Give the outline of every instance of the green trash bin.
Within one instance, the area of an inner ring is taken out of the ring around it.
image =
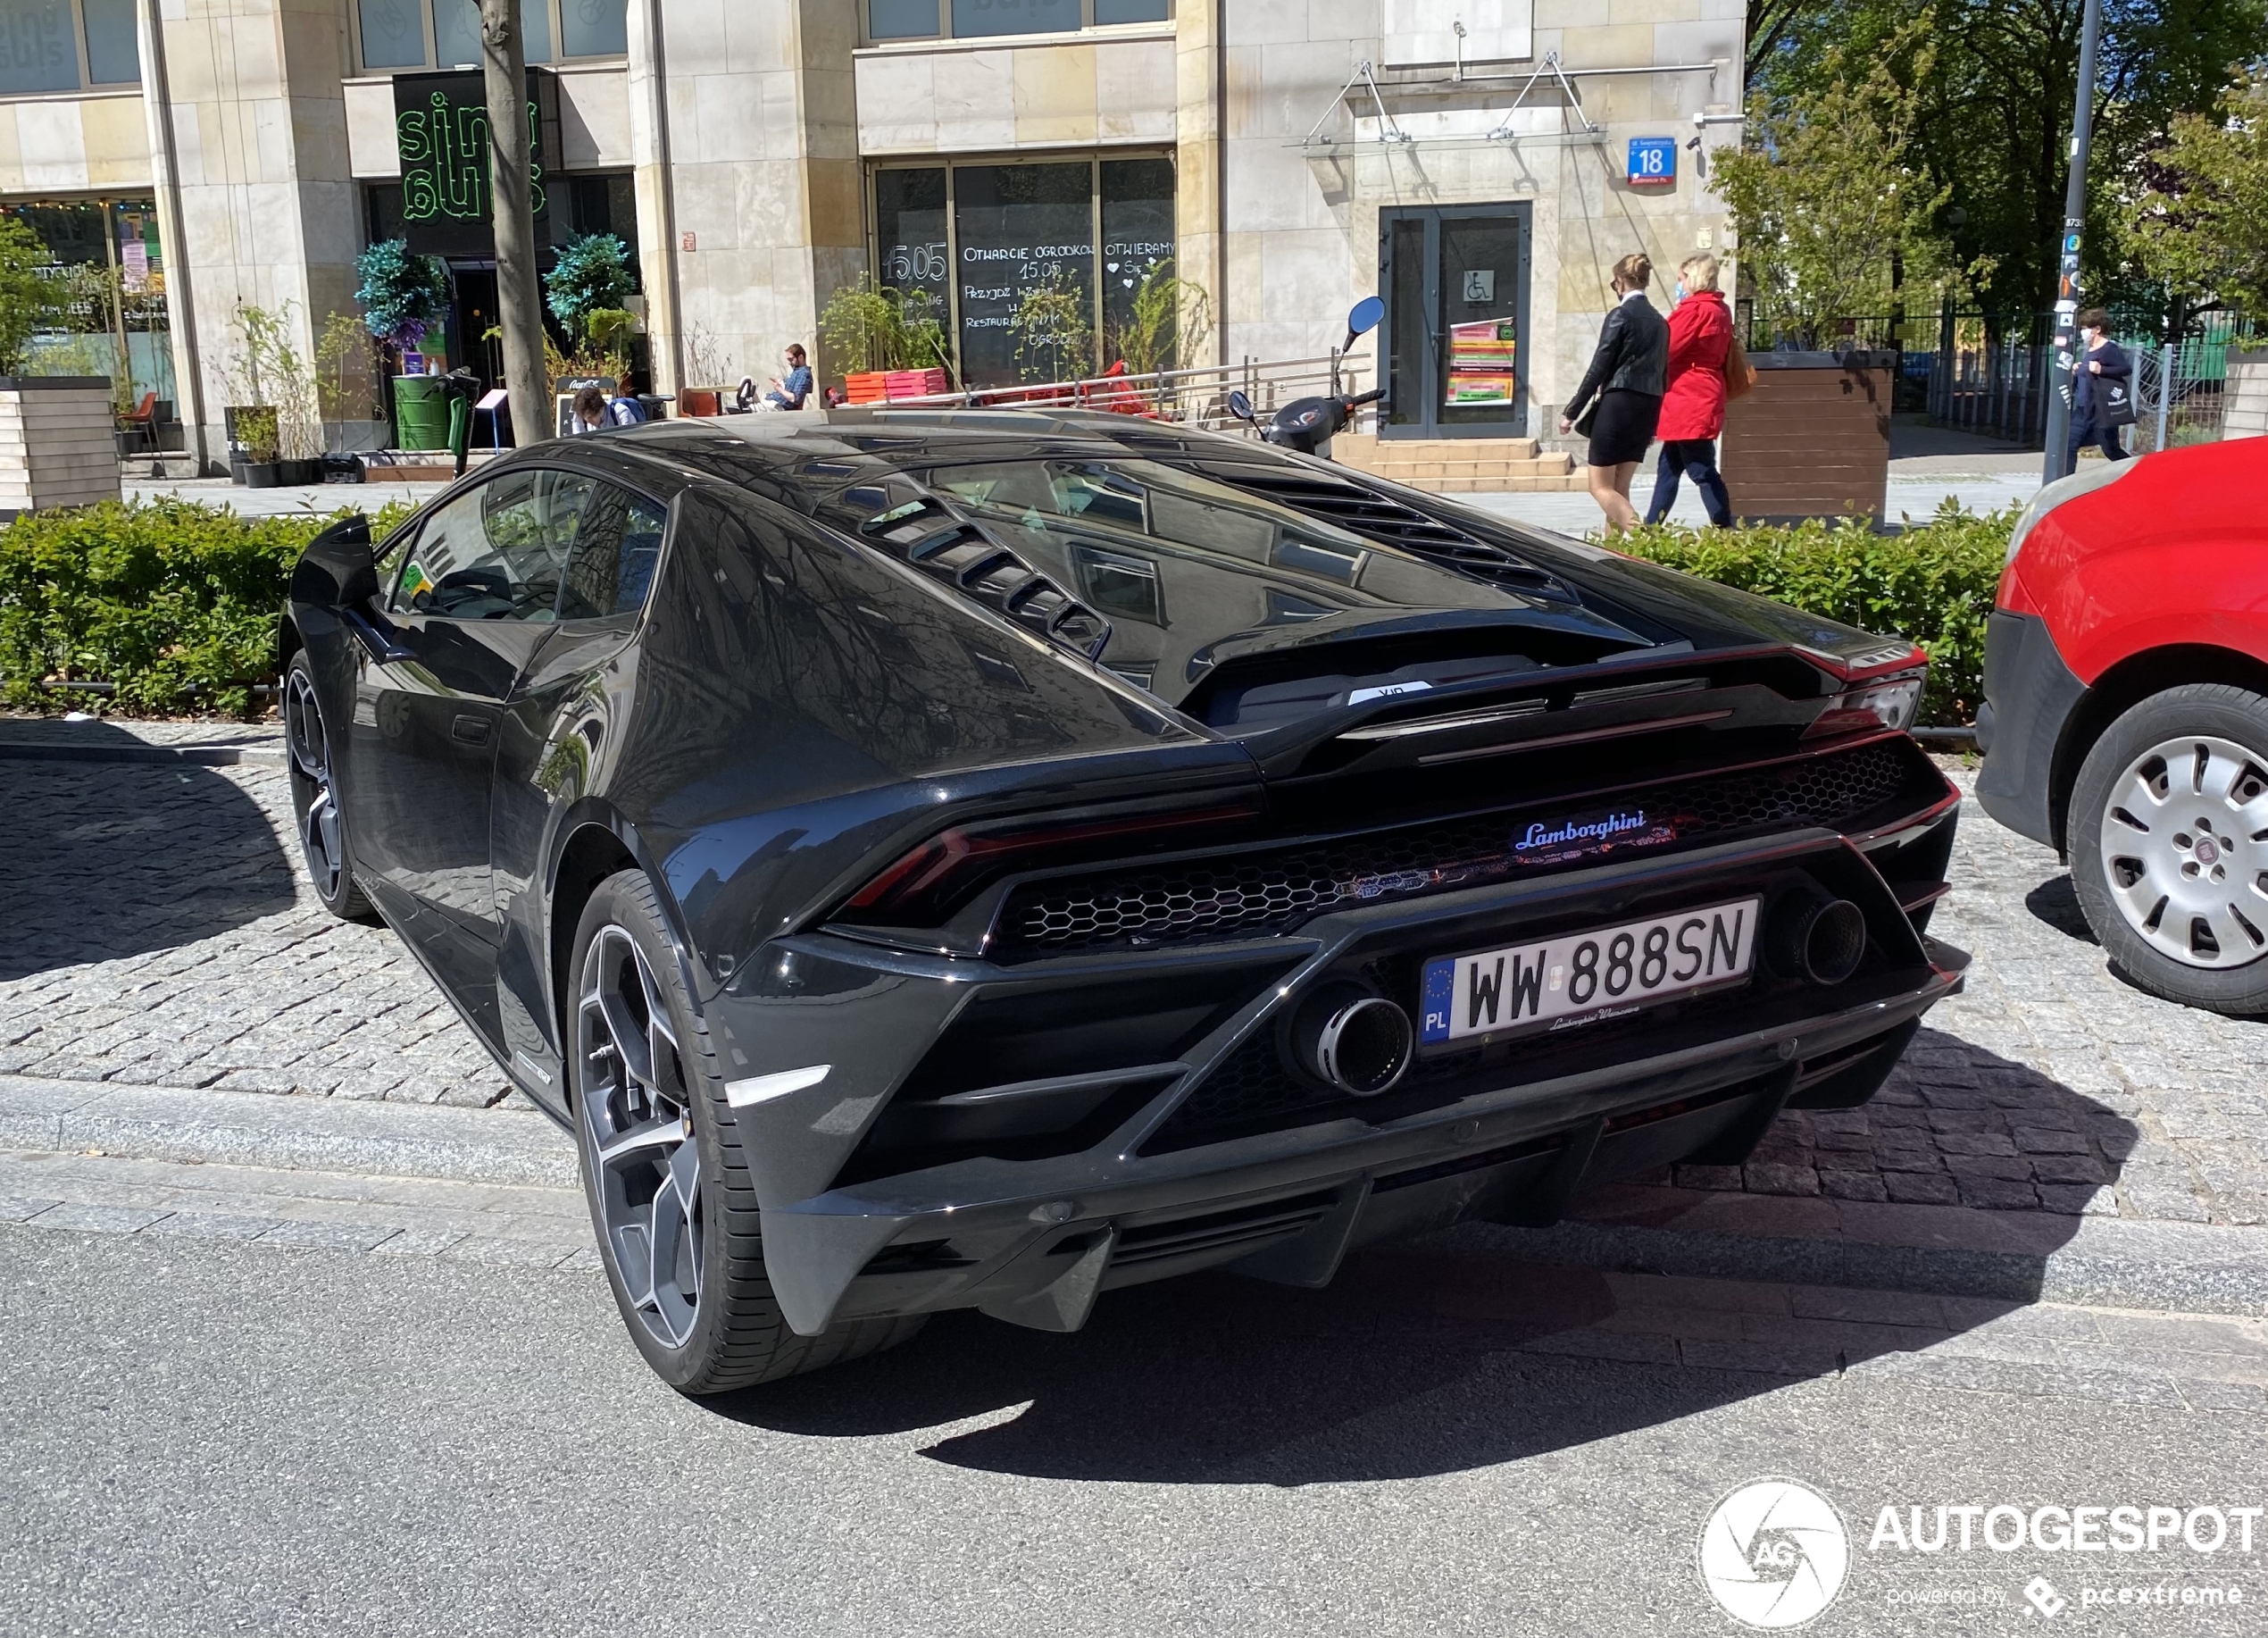
[[[404,450],[439,450],[450,447],[450,405],[440,377],[403,376],[395,379],[393,385],[398,446]]]

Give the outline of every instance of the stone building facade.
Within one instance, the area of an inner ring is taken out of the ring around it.
[[[832,290],[865,274],[932,294],[970,380],[996,384],[1034,372],[1013,313],[1034,284],[1072,291],[1094,320],[1096,364],[1142,280],[1163,265],[1205,293],[1212,326],[1194,362],[1313,356],[1338,342],[1351,303],[1379,293],[1390,311],[1363,356],[1392,387],[1386,436],[1490,438],[1548,433],[1607,307],[1606,267],[1641,248],[1665,272],[1693,248],[1730,249],[1722,205],[1707,189],[1706,149],[1739,138],[1744,10],[1739,0],[526,0],[527,29],[545,90],[548,239],[611,230],[636,247],[656,389],[771,375],[788,342],[815,343],[816,313]],[[244,305],[286,312],[309,349],[327,313],[353,311],[354,256],[371,238],[405,230],[397,80],[471,63],[473,0],[0,0],[0,204],[113,269],[163,313],[119,341],[212,455],[231,388],[231,324]],[[460,310],[436,347],[489,371],[493,266],[460,234],[450,257]]]

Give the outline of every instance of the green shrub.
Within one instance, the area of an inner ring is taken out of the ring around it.
[[[250,707],[252,685],[277,681],[277,628],[291,569],[305,542],[339,514],[245,518],[228,509],[162,499],[26,514],[0,530],[0,699],[17,707],[52,708],[88,704],[86,694],[48,686],[61,681],[112,682],[117,708],[165,713],[194,706],[242,715]],[[396,504],[372,519],[381,535],[397,523],[409,509]]]
[[[1981,694],[1985,633],[2016,514],[2011,510],[1981,516],[1967,514],[1949,499],[1934,518],[1894,535],[1878,535],[1863,524],[1809,522],[1797,525],[1697,530],[1667,525],[1638,530],[1613,542],[1616,549],[1870,631],[1920,642],[1931,658],[1930,676],[1918,720],[1928,725],[1971,723]]]

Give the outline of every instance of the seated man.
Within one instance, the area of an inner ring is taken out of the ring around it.
[[[785,351],[788,371],[786,378],[773,378],[773,390],[766,395],[765,402],[778,410],[802,410],[813,388],[813,374],[808,364],[806,350],[801,344],[790,344]]]

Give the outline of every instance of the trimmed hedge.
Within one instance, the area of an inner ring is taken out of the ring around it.
[[[2017,513],[2013,509],[1981,516],[1965,513],[1949,499],[1934,517],[1896,534],[1879,535],[1862,523],[1810,522],[1797,525],[1698,529],[1663,525],[1638,531],[1610,542],[1615,548],[1686,572],[1722,582],[1875,632],[1905,637],[1923,646],[1932,664],[1918,721],[1930,725],[1969,724],[1981,697],[1985,634]]]
[[[113,704],[160,713],[195,707],[244,714],[252,685],[276,681],[276,626],[291,568],[307,539],[346,512],[246,519],[230,510],[167,499],[24,515],[0,530],[0,697],[10,706],[50,708],[89,703],[85,694],[48,686],[62,680],[113,682]],[[1613,541],[1617,549],[1877,632],[1905,636],[1922,644],[1933,662],[1920,720],[1928,723],[1969,723],[1980,697],[1984,638],[2015,512],[1973,516],[1948,503],[1932,520],[1889,536],[1855,523],[1695,530],[1670,525],[1641,530]],[[396,503],[372,518],[382,539],[409,511]]]
[[[162,499],[26,514],[0,529],[0,699],[18,707],[49,708],[91,704],[88,693],[50,686],[66,681],[113,682],[113,705],[157,714],[199,707],[243,715],[251,706],[250,687],[277,681],[277,626],[291,569],[308,539],[347,511],[247,519],[227,508]],[[381,535],[409,510],[397,504],[382,509],[371,522]]]

